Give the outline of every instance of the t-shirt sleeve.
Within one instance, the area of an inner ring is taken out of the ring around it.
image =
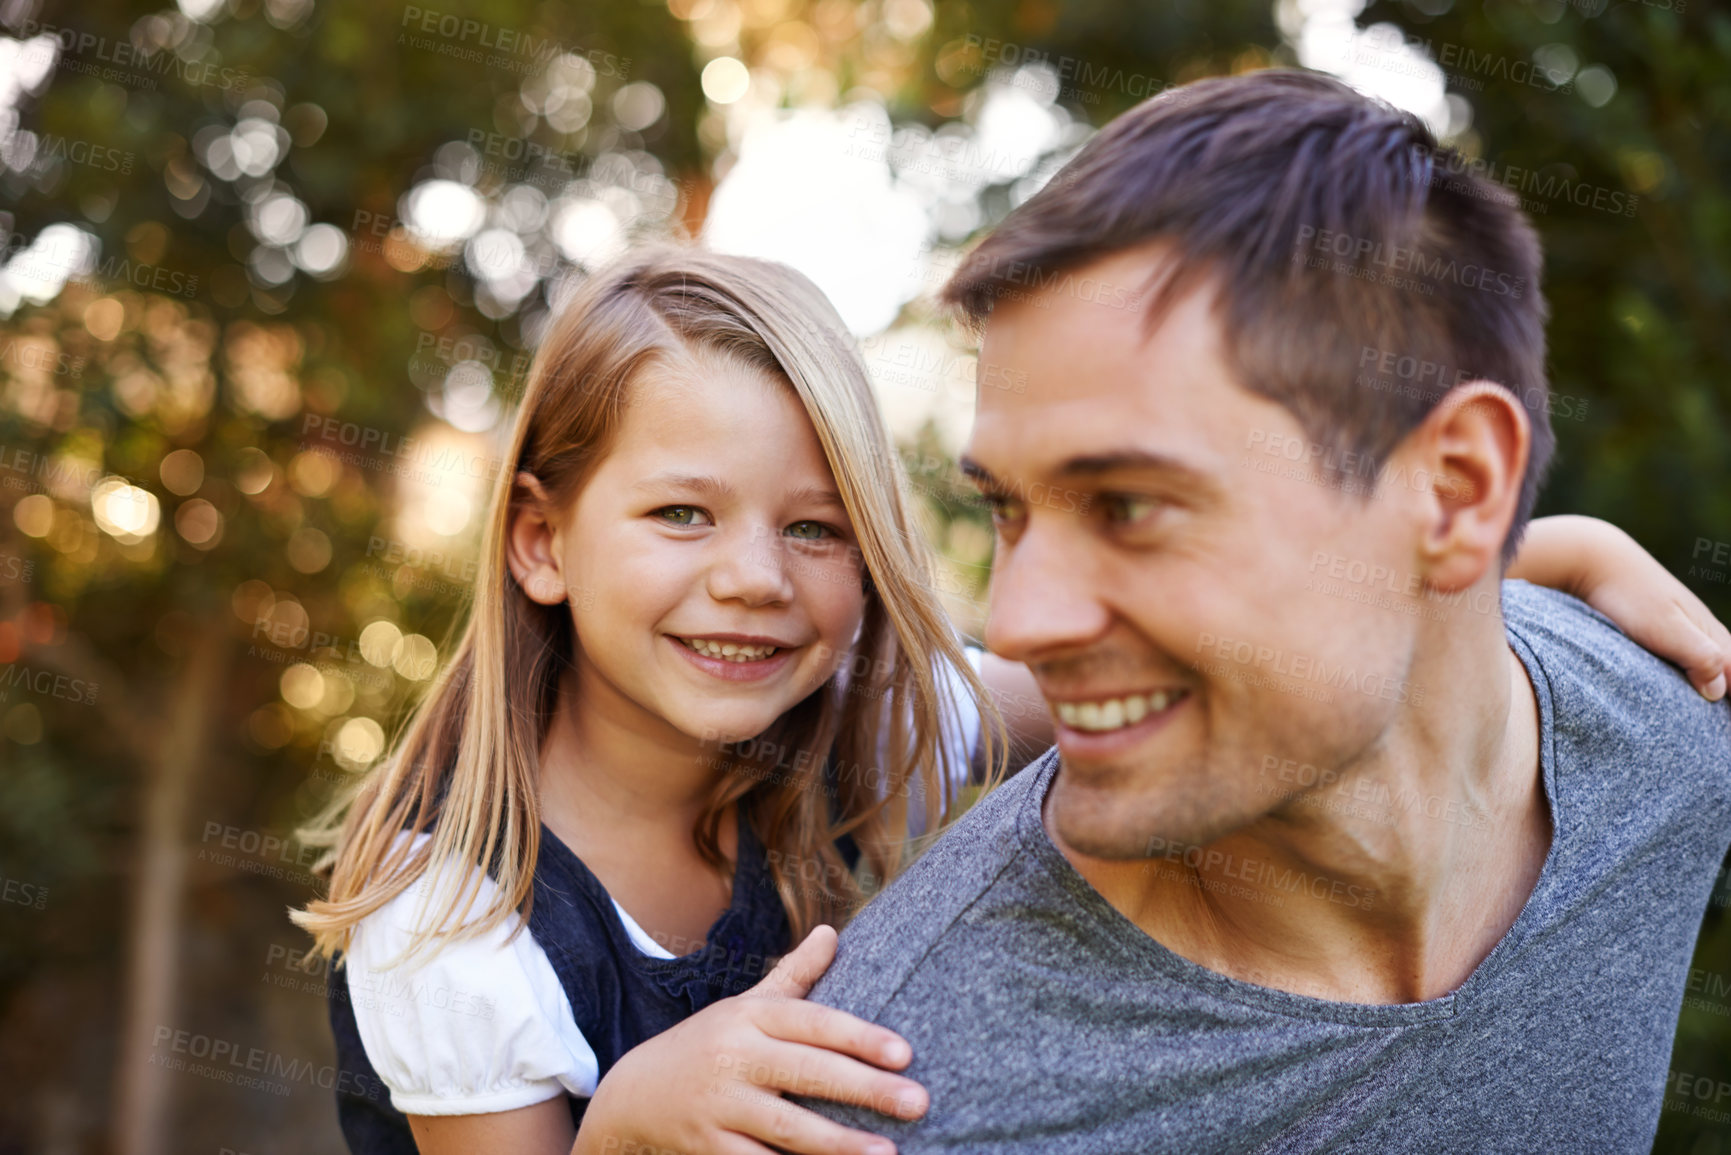
[[[598,1081],[597,1057],[576,1025],[568,1000],[547,956],[527,930],[510,939],[521,918],[514,911],[504,923],[482,934],[446,943],[395,966],[423,916],[425,897],[447,878],[428,873],[425,883],[409,888],[357,925],[343,966],[360,1036],[367,1054],[398,1110],[413,1116],[495,1113],[528,1106],[564,1094],[591,1097]],[[491,879],[484,877],[470,917],[475,919],[498,892]]]

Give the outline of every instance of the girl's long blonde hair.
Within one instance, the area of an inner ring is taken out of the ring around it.
[[[865,570],[866,605],[861,631],[840,672],[757,739],[717,750],[721,774],[692,835],[704,859],[726,871],[718,832],[727,807],[739,802],[764,848],[797,942],[817,922],[837,922],[860,901],[861,888],[834,845],[850,834],[871,877],[884,881],[904,865],[911,799],[927,813],[954,814],[954,783],[966,775],[940,737],[940,687],[945,666],[957,674],[979,705],[989,781],[1002,773],[1003,721],[963,653],[932,584],[932,557],[912,516],[903,474],[877,407],[859,351],[835,310],[814,283],[785,265],[663,244],[634,252],[588,278],[547,330],[518,409],[509,457],[491,501],[475,593],[453,657],[402,727],[391,753],[299,835],[325,851],[319,867],[330,871],[329,894],[289,916],[314,937],[313,959],[346,950],[354,926],[425,876],[434,861],[476,865],[494,877],[498,900],[471,921],[480,873],[458,870],[434,895],[407,951],[493,927],[517,909],[527,923],[539,845],[538,752],[556,707],[560,675],[573,661],[575,637],[569,608],[530,601],[506,565],[506,532],[514,507],[532,498],[515,480],[519,470],[538,478],[553,509],[567,508],[612,444],[635,377],[647,364],[702,348],[740,360],[791,386],[813,424],[853,525]],[[432,834],[417,850],[402,831]]]

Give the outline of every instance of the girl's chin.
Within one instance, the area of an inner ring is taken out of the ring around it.
[[[766,718],[756,717],[745,719],[735,717],[723,718],[693,716],[677,724],[681,730],[703,742],[717,745],[742,743],[752,741],[771,728],[779,715]]]

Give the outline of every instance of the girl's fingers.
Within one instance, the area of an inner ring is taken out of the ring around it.
[[[738,1131],[723,1131],[714,1136],[711,1145],[706,1152],[677,1153],[677,1155],[776,1155],[773,1149]],[[660,1155],[651,1150],[650,1155]]]
[[[883,1068],[899,1070],[911,1061],[911,1047],[902,1037],[886,1028],[824,1005],[800,1000],[763,1000],[752,1007],[752,1020],[761,1031],[772,1039],[850,1055]]]
[[[775,996],[802,1000],[835,958],[837,934],[833,927],[819,924],[792,952],[782,957],[772,972],[745,994]]]
[[[1674,604],[1675,616],[1687,622],[1674,646],[1677,664],[1684,668],[1691,683],[1712,702],[1724,696],[1726,671],[1731,662],[1731,636],[1704,605],[1691,596]]]
[[[741,1085],[735,1113],[726,1126],[782,1151],[804,1155],[895,1155],[896,1148],[890,1140],[873,1134],[844,1127],[776,1095]]]
[[[797,1044],[772,1042],[761,1052],[764,1060],[738,1073],[754,1084],[775,1092],[785,1092],[869,1109],[894,1118],[910,1120],[923,1116],[929,1105],[929,1097],[923,1087],[915,1081],[865,1064],[835,1051]]]
[[[1709,701],[1717,701],[1726,694],[1727,678],[1731,673],[1731,629],[1717,619],[1703,603],[1696,599],[1689,611],[1691,617],[1707,636],[1717,651],[1716,659],[1709,659],[1705,670],[1698,680],[1692,671],[1691,679]]]

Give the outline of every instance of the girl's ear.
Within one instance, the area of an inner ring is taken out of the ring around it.
[[[505,543],[507,564],[519,585],[532,601],[545,605],[558,605],[566,599],[567,591],[557,547],[557,528],[550,519],[551,504],[541,483],[528,471],[519,471],[514,479]]]

